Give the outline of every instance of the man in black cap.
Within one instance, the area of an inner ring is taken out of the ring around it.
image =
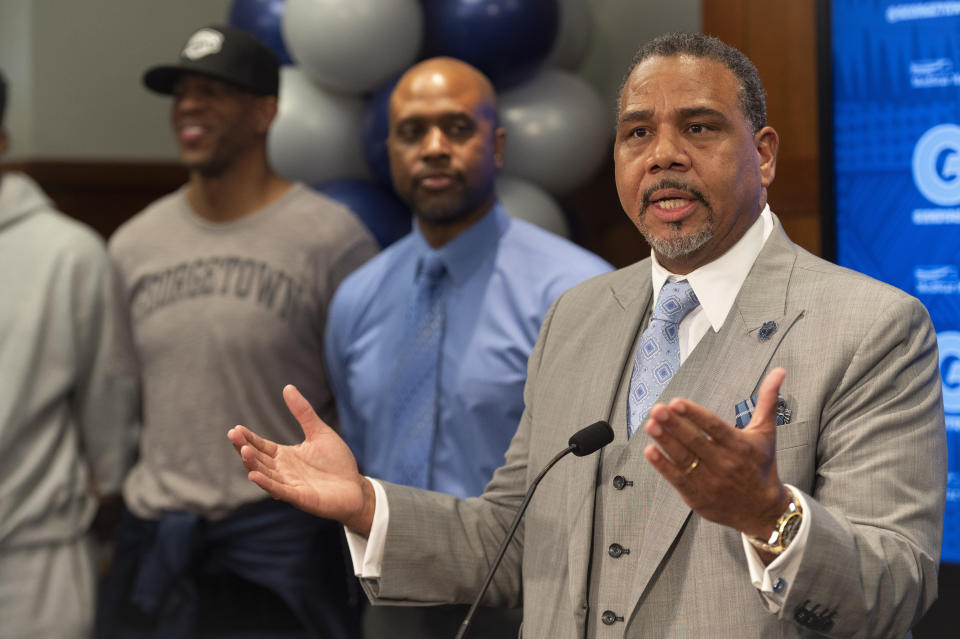
[[[143,432],[139,459],[123,486],[128,513],[117,544],[115,565],[105,587],[98,624],[99,636],[189,637],[232,630],[258,631],[260,636],[356,637],[340,530],[262,496],[248,481],[219,434],[222,425],[250,415],[265,427],[279,424],[275,436],[291,443],[298,438],[298,425],[288,418],[276,389],[293,379],[332,420],[336,414],[322,364],[322,338],[328,302],[340,281],[376,251],[375,241],[350,212],[308,188],[279,177],[267,164],[267,131],[277,113],[278,59],[250,33],[213,25],[196,31],[183,48],[178,63],[148,69],[143,79],[148,89],[173,96],[171,119],[182,163],[189,171],[189,182],[126,222],[110,240],[110,252],[124,279],[144,387]]]

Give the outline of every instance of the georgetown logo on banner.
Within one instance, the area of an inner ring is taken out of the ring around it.
[[[943,386],[943,397],[944,409],[946,413],[960,413],[960,332],[954,331],[942,331],[937,334],[939,353],[939,363]]]
[[[960,204],[960,126],[953,124],[940,124],[930,129],[919,138],[914,150],[912,164],[914,182],[922,195],[935,204],[948,207]]]

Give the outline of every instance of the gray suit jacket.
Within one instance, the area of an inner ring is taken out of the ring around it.
[[[375,602],[399,604],[469,602],[477,591],[530,481],[578,428],[603,418],[615,425],[616,441],[601,454],[564,460],[544,479],[484,601],[489,605],[524,605],[524,637],[559,639],[586,637],[812,637],[811,619],[830,617],[826,637],[902,637],[934,600],[946,485],[946,447],[935,333],[923,305],[903,292],[815,257],[791,243],[778,223],[751,271],[720,333],[708,332],[671,381],[662,399],[683,395],[734,423],[734,404],[753,395],[766,372],[778,365],[788,370],[781,392],[791,413],[791,422],[777,428],[777,464],[780,477],[809,496],[811,529],[797,575],[778,614],[771,613],[750,581],[739,532],[699,518],[641,457],[648,440],[643,432],[626,441],[624,383],[630,372],[635,342],[652,297],[649,260],[587,282],[561,295],[546,318],[529,363],[524,415],[502,465],[481,497],[467,500],[386,484],[390,514],[381,579],[363,585]],[[607,543],[625,539],[633,550],[623,561],[607,558]],[[613,473],[629,473],[633,486],[617,492],[609,480]],[[623,618],[610,625],[600,623],[605,609]],[[758,329],[771,320],[777,329],[763,340]]]

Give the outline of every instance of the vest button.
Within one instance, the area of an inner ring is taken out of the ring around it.
[[[612,625],[618,621],[623,621],[623,617],[619,617],[612,610],[607,610],[602,613],[601,618],[602,622],[606,625]]]
[[[618,558],[625,554],[629,554],[629,549],[623,547],[616,543],[614,543],[609,546],[608,551],[609,555],[614,558]]]
[[[613,478],[613,485],[616,490],[621,490],[628,486],[632,486],[634,482],[626,480],[622,475],[618,475]]]

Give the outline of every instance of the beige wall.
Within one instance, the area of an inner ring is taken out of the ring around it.
[[[173,160],[176,154],[167,124],[167,100],[146,92],[139,81],[148,65],[175,59],[179,47],[195,26],[225,21],[231,0],[0,0],[0,64],[10,80],[12,94],[6,120],[13,142],[7,160],[130,160],[134,161]],[[616,89],[637,45],[651,36],[666,30],[698,30],[700,26],[700,0],[676,0],[666,3],[649,0],[588,0],[594,11],[595,27],[591,48],[579,71],[610,105],[612,121]]]
[[[19,148],[33,148],[32,128],[27,124],[31,121],[30,106],[33,88],[31,39],[29,27],[31,23],[31,0],[0,0],[0,64],[9,85],[5,119],[6,128],[13,134],[10,156],[14,156]]]
[[[12,86],[6,125],[13,138],[8,160],[35,159],[173,159],[174,147],[167,125],[167,100],[148,93],[139,82],[143,70],[152,64],[175,60],[179,49],[194,27],[225,20],[230,0],[0,0],[0,63]]]

